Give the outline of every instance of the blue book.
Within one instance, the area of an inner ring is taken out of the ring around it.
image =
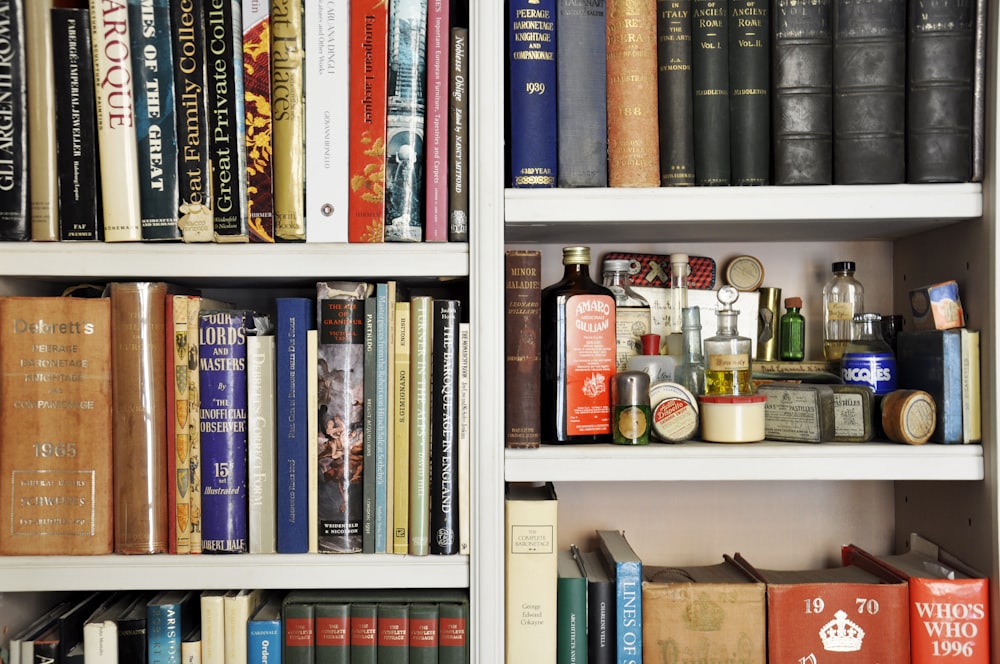
[[[509,17],[509,111],[510,179],[512,188],[556,187],[558,163],[557,139],[558,123],[556,41],[556,0],[510,0]]]
[[[146,603],[146,636],[149,664],[181,664],[181,640],[200,619],[199,604],[199,595],[198,591],[169,590],[160,592]]]
[[[281,297],[276,299],[276,396],[277,472],[277,553],[306,553],[309,547],[308,510],[308,426],[308,407],[307,394],[310,377],[306,369],[307,333],[312,326],[314,304],[312,299],[303,297]]]
[[[247,370],[246,341],[249,312],[244,309],[201,311],[199,318],[199,377],[201,389],[202,531],[202,551],[209,553],[244,553],[248,551],[248,497]]]
[[[247,664],[281,664],[282,658],[282,605],[284,597],[283,593],[275,592],[264,602],[250,618],[247,624]]]
[[[950,444],[964,443],[963,425],[962,352],[962,329],[902,331],[897,337],[897,388],[902,389],[918,389],[928,392],[934,400],[936,408],[935,428],[930,438],[931,442]]]
[[[637,664],[643,661],[642,646],[642,562],[626,539],[623,532],[610,530],[597,530],[600,551],[604,559],[615,585],[617,649],[616,661],[620,664]]]
[[[390,338],[389,283],[377,283],[376,288],[375,353],[376,357],[375,370],[375,542],[375,553],[387,553],[387,522],[388,501],[392,499],[388,494],[388,426],[390,410],[388,392],[389,370],[388,362]]]

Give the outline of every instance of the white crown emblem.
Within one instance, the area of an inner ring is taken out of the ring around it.
[[[834,619],[825,624],[819,631],[819,635],[826,651],[835,652],[855,652],[860,650],[865,633],[863,629],[855,623],[847,618],[847,614],[842,610],[838,610],[835,614]]]

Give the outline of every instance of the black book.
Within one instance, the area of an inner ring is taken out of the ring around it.
[[[363,493],[362,547],[362,553],[376,553],[376,532],[377,487],[376,476],[377,461],[375,420],[377,412],[376,400],[377,360],[376,344],[377,340],[377,303],[375,294],[368,294],[364,301],[363,402],[364,419],[363,425],[364,454],[362,479]]]
[[[132,604],[116,619],[119,657],[119,662],[129,662],[129,664],[145,664],[148,660],[148,642],[147,638],[148,620],[147,602],[154,595],[151,593],[140,593]]]
[[[773,17],[772,109],[773,163],[774,183],[778,185],[812,185],[831,184],[833,176],[832,37],[832,0],[816,0],[807,4],[791,0],[776,0]]]
[[[5,105],[5,112],[0,118],[0,134],[9,138],[0,143],[0,241],[26,241],[31,239],[28,212],[29,172],[28,168],[26,84],[27,80],[25,46],[24,0],[1,0],[0,11],[5,20],[0,21],[0,37],[9,48],[0,68],[0,94],[10,102]]]
[[[880,2],[861,0],[836,0],[834,7],[833,83],[834,87],[834,184],[868,184],[901,183],[905,181],[906,0],[887,0]]]
[[[975,4],[967,0],[910,0],[907,59],[907,181],[912,183],[965,182],[972,178],[973,87],[975,40]]]
[[[729,75],[731,166],[731,182],[735,185],[767,185],[770,179],[770,0],[730,0],[729,41]]]
[[[97,123],[93,58],[89,8],[53,8],[51,12],[53,43],[53,62],[55,103],[56,159],[58,178],[58,194],[60,241],[100,241],[104,239],[99,160],[99,150],[93,148],[97,142]]]
[[[457,554],[459,549],[458,454],[459,326],[461,319],[461,302],[450,299],[434,299],[432,311],[432,371],[430,479],[430,554]]]
[[[587,579],[587,603],[588,607],[587,622],[588,656],[588,664],[613,664],[617,661],[616,644],[616,590],[614,581],[608,572],[602,557],[597,551],[580,551],[574,544],[571,548]]]
[[[693,121],[692,18],[691,14],[692,0],[657,0],[658,88],[660,159],[660,186],[689,186],[695,184],[694,134]]]
[[[701,186],[730,185],[730,121],[728,37],[729,12],[727,0],[692,0],[693,19],[692,30],[692,50],[694,152],[696,183]]]

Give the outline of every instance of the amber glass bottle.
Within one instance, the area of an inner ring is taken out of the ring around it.
[[[541,297],[542,339],[542,441],[548,443],[611,442],[611,381],[615,373],[616,340],[615,298],[611,291],[593,281],[589,274],[590,248],[582,245],[563,248],[564,275],[560,281],[543,289]]]

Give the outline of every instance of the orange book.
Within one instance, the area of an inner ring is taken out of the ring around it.
[[[387,94],[387,56],[388,3],[384,0],[354,0],[351,4],[351,53],[361,53],[363,57],[352,57],[350,62],[349,163],[350,182],[349,195],[349,241],[359,243],[384,242],[384,203]]]

